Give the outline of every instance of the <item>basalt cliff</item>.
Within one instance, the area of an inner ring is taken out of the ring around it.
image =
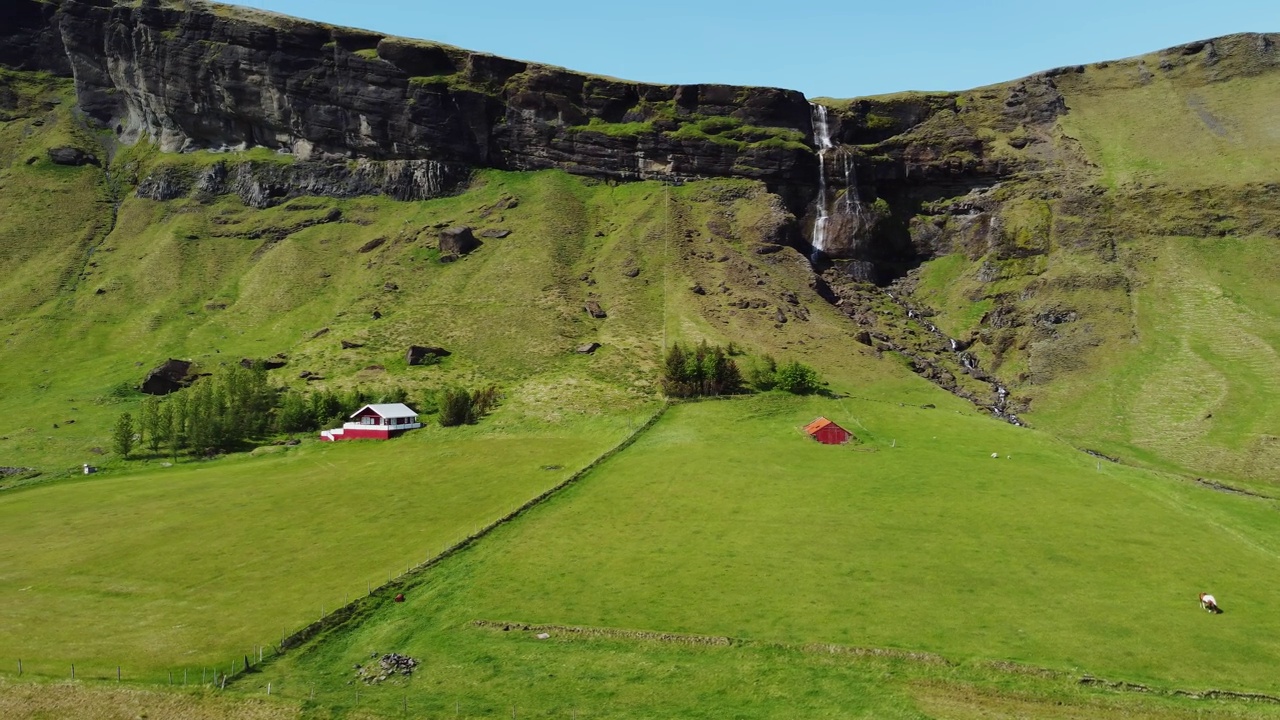
[[[892,277],[922,254],[900,222],[896,227],[870,210],[878,197],[895,207],[1008,177],[1040,164],[1034,153],[1002,153],[956,118],[960,109],[954,95],[915,95],[857,102],[832,109],[827,126],[815,124],[815,106],[795,90],[717,85],[650,85],[605,78],[428,43],[203,2],[81,0],[9,2],[13,22],[0,44],[0,64],[74,77],[78,103],[85,116],[129,145],[145,137],[166,152],[263,147],[291,154],[303,164],[287,176],[243,183],[247,200],[259,204],[303,190],[358,193],[381,188],[405,200],[449,192],[475,167],[521,170],[553,168],[613,180],[745,177],[763,181],[801,221],[779,231],[787,243],[809,244],[817,215],[832,215],[821,248],[828,256],[870,262],[858,272],[863,279]],[[997,123],[1006,128],[1040,128],[1065,109],[1051,72],[1025,81],[998,99]],[[172,177],[146,184],[155,197],[172,197],[199,184],[221,187],[222,179]],[[394,164],[389,168],[345,170],[347,162]],[[824,199],[834,211],[817,207]]]

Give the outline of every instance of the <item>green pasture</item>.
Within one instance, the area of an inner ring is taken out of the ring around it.
[[[391,442],[313,443],[269,453],[122,472],[0,495],[0,526],[6,529],[0,553],[0,650],[6,674],[22,658],[26,674],[62,677],[77,662],[79,677],[114,676],[117,664],[131,679],[163,677],[164,670],[222,665],[290,633],[434,555],[562,480],[623,438],[644,416],[600,416],[591,422],[496,432],[477,428],[421,430]]]
[[[893,701],[868,690],[894,671],[869,671],[862,664],[809,657],[815,643],[933,653],[971,670],[998,661],[1174,688],[1272,691],[1277,687],[1270,660],[1280,648],[1271,577],[1280,562],[1274,503],[1211,492],[1174,478],[1097,461],[1046,435],[950,410],[850,399],[766,397],[676,406],[639,441],[545,505],[429,573],[403,606],[389,603],[361,622],[285,659],[265,677],[295,691],[313,684],[345,707],[349,668],[374,652],[401,652],[426,659],[428,671],[397,690],[369,690],[369,697],[443,703],[458,696],[473,704],[524,703],[533,714],[566,711],[571,698],[586,697],[609,717],[699,714],[699,703],[751,717],[783,717],[789,702],[814,715],[840,715],[835,706],[858,696],[852,707],[912,716],[909,690]],[[525,632],[475,627],[474,620],[619,629],[624,633],[591,639],[553,631],[553,641],[541,643]],[[729,649],[636,645],[625,630],[727,637],[740,641]],[[828,448],[803,437],[798,428],[823,413],[857,433],[856,444]],[[828,694],[789,676],[793,663],[841,674],[846,690]],[[1199,610],[1196,594],[1214,591],[1228,611],[1215,617]],[[916,669],[921,677],[956,679],[952,670]]]

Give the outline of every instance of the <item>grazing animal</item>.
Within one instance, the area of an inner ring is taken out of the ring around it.
[[[1199,598],[1202,608],[1211,613],[1220,614],[1224,611],[1217,605],[1216,600],[1213,595],[1201,592]]]

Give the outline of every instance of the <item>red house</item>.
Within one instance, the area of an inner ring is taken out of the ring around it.
[[[824,417],[819,417],[804,428],[804,432],[819,442],[829,445],[839,445],[849,442],[853,435],[832,421]]]
[[[335,442],[340,440],[369,439],[386,440],[410,430],[422,427],[414,410],[401,402],[391,404],[375,404],[365,405],[350,416],[351,422],[347,422],[340,428],[321,431],[320,436],[321,441]]]

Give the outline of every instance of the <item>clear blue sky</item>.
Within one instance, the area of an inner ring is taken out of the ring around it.
[[[423,39],[620,78],[659,83],[719,83],[776,86],[800,90],[809,96],[847,97],[910,90],[958,90],[1008,80],[1053,67],[1122,58],[1213,36],[1247,31],[1280,32],[1280,0],[974,0],[836,0],[832,2],[785,2],[758,0],[645,0],[641,2],[562,0],[243,0],[241,4],[328,22]]]

